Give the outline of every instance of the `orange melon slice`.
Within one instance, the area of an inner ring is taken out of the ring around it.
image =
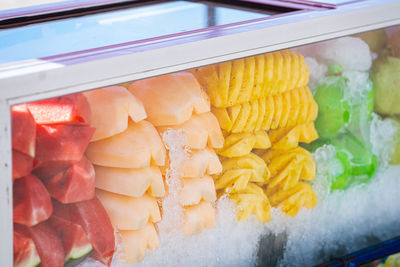
[[[126,130],[128,126],[128,118],[130,117],[133,121],[138,122],[146,118],[146,113],[142,103],[125,88],[120,86],[113,86],[85,92],[84,94],[89,103],[92,115],[91,118],[91,126],[97,128],[91,140],[94,141],[106,138],[122,132]]]
[[[163,166],[165,163],[166,151],[159,135],[157,131],[152,124],[144,120],[138,123],[129,122],[128,129],[124,132],[111,137],[90,143],[86,151],[86,155],[91,162],[96,165],[111,167],[128,168],[135,168],[148,167],[152,163],[159,166]]]
[[[191,73],[185,72],[180,72],[137,81],[133,82],[129,87],[129,91],[139,99],[140,99],[144,106],[148,115],[148,119],[154,126],[165,126],[181,124],[189,119],[193,113],[200,114],[210,111],[210,103],[207,94],[201,88],[195,77]]]
[[[172,129],[176,130],[181,129],[185,132],[186,136],[186,145],[193,149],[204,149],[208,145],[214,148],[222,148],[224,142],[224,138],[222,133],[217,119],[211,112],[207,112],[202,114],[194,115],[187,121],[182,124],[171,126],[165,126],[157,127],[157,129],[161,134],[167,130]]]
[[[195,178],[204,176],[206,174],[212,175],[222,172],[222,166],[220,162],[218,157],[213,149],[207,148],[205,149],[197,150],[193,150],[191,154],[188,158],[185,158],[179,167],[178,171],[183,177],[188,178]]]
[[[94,165],[96,175],[95,184],[96,188],[123,195],[135,197],[141,197],[147,191],[152,197],[162,197],[165,195],[165,191],[162,174],[159,167],[153,166],[135,169],[106,167]]]
[[[199,204],[201,200],[212,202],[216,200],[216,192],[214,182],[210,176],[207,175],[201,178],[182,179],[182,188],[179,193],[180,203],[184,206]]]
[[[130,197],[109,192],[100,189],[96,189],[96,195],[106,210],[112,224],[119,230],[135,230],[142,229],[149,222],[157,222],[161,220],[160,211],[156,199],[146,194],[139,198]]]
[[[128,263],[133,263],[141,261],[145,257],[146,249],[148,248],[152,250],[156,250],[159,246],[159,240],[156,229],[152,223],[147,223],[143,229],[137,230],[128,231],[124,230],[118,231],[121,235],[121,243],[123,250],[122,258]]]
[[[204,228],[211,228],[215,225],[216,213],[214,208],[211,203],[202,201],[200,204],[188,207],[185,208],[184,212],[184,216],[183,231],[185,234],[192,235],[200,233]]]

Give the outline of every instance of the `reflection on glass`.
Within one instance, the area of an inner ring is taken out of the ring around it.
[[[208,2],[170,1],[167,2],[115,11],[112,11],[75,18],[53,21],[0,31],[0,52],[0,64],[2,63],[49,56],[133,41],[140,40],[213,26],[227,24],[247,20],[267,17],[277,12],[264,12],[242,9],[235,9],[229,6],[216,5]]]

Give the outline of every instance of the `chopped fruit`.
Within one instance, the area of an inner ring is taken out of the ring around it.
[[[260,157],[253,153],[240,157],[226,159],[222,161],[223,171],[220,175],[214,177],[215,181],[215,186],[217,190],[223,190],[228,193],[231,192],[238,192],[244,190],[247,186],[249,182],[256,182],[261,184],[265,184],[268,180],[270,176],[270,173],[265,162]]]
[[[218,157],[213,149],[207,148],[206,149],[196,150],[191,151],[190,155],[184,159],[178,167],[178,172],[182,177],[187,178],[191,178],[202,177],[207,174],[210,175],[217,174],[222,171],[222,167]]]
[[[148,116],[148,120],[155,126],[165,126],[181,124],[190,119],[193,113],[198,114],[204,113],[210,111],[210,105],[207,94],[201,88],[195,77],[191,73],[185,72],[180,72],[137,81],[133,82],[129,87],[129,91],[138,98],[140,99],[144,106]]]
[[[53,209],[51,201],[50,196],[46,189],[40,180],[35,176],[30,174],[22,178],[15,180],[13,187],[13,222],[23,224],[28,226],[32,226],[37,224],[42,221],[48,219],[52,213]]]
[[[252,183],[248,183],[247,187],[239,192],[232,194],[230,198],[236,200],[239,207],[238,212],[238,220],[240,221],[244,220],[252,213],[254,213],[260,222],[268,222],[271,216],[270,211],[271,207],[267,197],[261,187],[257,185]]]
[[[207,175],[205,177],[199,178],[182,179],[182,188],[180,192],[179,191],[180,203],[184,206],[199,204],[201,200],[212,202],[216,200],[216,193],[213,179]]]
[[[90,119],[91,113],[89,105],[84,95],[80,93],[76,93],[69,95],[61,96],[29,103],[27,105],[35,120],[36,124],[58,124],[62,123],[75,124],[90,125]]]
[[[135,197],[141,197],[147,191],[152,197],[162,197],[165,195],[165,191],[162,174],[159,167],[153,166],[135,169],[106,167],[95,165],[96,180],[95,180],[96,188],[123,195]]]
[[[57,201],[53,201],[54,209],[54,215],[55,215],[64,219],[80,225],[84,230],[98,257],[103,263],[108,265],[110,264],[114,253],[115,243],[114,230],[106,211],[98,199],[95,197],[93,199],[70,204],[62,204]]]
[[[35,245],[37,251],[40,257],[41,262],[40,266],[47,267],[62,267],[64,264],[64,251],[62,242],[60,238],[53,228],[49,225],[50,224],[46,221],[31,227],[27,227],[23,225],[14,224],[14,230],[22,232],[31,237]]]
[[[162,166],[165,164],[166,151],[158,133],[152,124],[144,120],[138,123],[129,122],[128,129],[124,132],[108,138],[90,143],[87,149],[86,154],[89,160],[94,164],[108,167],[129,168],[136,168],[149,167],[153,160],[155,165]]]
[[[199,204],[192,206],[186,207],[184,211],[184,217],[183,230],[185,234],[192,235],[200,233],[204,228],[211,228],[215,225],[216,213],[215,209],[210,202],[204,202],[204,201]]]
[[[95,185],[95,172],[93,166],[87,159],[84,155],[81,160],[77,163],[68,168],[65,172],[61,172],[51,178],[44,180],[44,183],[51,196],[56,199],[63,203],[70,203],[82,201],[91,199],[94,197]]]
[[[12,173],[13,180],[23,177],[31,173],[32,169],[37,165],[37,161],[33,158],[27,155],[15,150],[13,150],[12,155],[12,159],[13,175]]]
[[[36,124],[32,115],[26,105],[27,104],[22,104],[18,105],[11,106],[12,128],[12,148],[33,158],[35,157],[36,128]]]
[[[118,232],[121,234],[121,244],[124,252],[123,257],[127,263],[132,263],[137,262],[143,259],[147,248],[154,250],[158,248],[159,244],[159,239],[157,233],[153,224],[148,222],[142,229],[138,230],[130,230],[132,231],[123,230]]]
[[[64,261],[66,262],[71,259],[77,259],[84,256],[91,252],[93,248],[89,241],[85,232],[82,227],[78,224],[72,222],[54,215],[49,219],[49,223],[56,232],[62,241],[64,250],[65,259]]]
[[[103,205],[107,212],[112,224],[119,230],[137,230],[143,228],[147,222],[157,222],[161,220],[161,214],[156,199],[146,195],[139,198],[125,196],[97,189],[96,190],[96,195]]]
[[[161,126],[156,128],[161,134],[170,128],[176,130],[182,129],[186,136],[186,145],[193,149],[203,149],[207,146],[214,148],[220,148],[223,146],[224,138],[221,131],[220,127],[216,118],[210,111],[206,113],[193,115],[190,119],[182,124],[171,126]]]
[[[41,178],[44,179],[52,177],[62,171],[81,160],[85,150],[95,129],[87,126],[60,124],[56,124],[52,125],[37,125],[36,159],[41,163],[35,168],[34,173]]]
[[[284,50],[257,56],[245,58],[199,68],[191,71],[196,77],[209,94],[212,104],[217,107],[228,107],[247,102],[262,97],[279,94],[293,89],[299,87],[305,86],[308,82],[308,68],[304,60],[303,56],[296,52],[289,50]]]
[[[318,134],[314,126],[314,122],[309,122],[309,123],[297,125],[293,127],[286,128],[273,130],[268,133],[272,143],[272,149],[289,150],[297,147],[300,142],[306,143],[310,143],[318,138]]]
[[[228,135],[225,139],[224,145],[222,149],[216,151],[218,154],[225,157],[237,157],[244,156],[250,153],[253,148],[264,149],[271,147],[271,143],[268,134],[264,131],[258,131],[254,133],[232,133]]]
[[[31,237],[26,228],[18,225],[14,227],[13,238],[13,249],[14,267],[23,267],[38,266],[40,263],[40,258],[35,245]]]
[[[120,86],[113,86],[90,91],[83,93],[86,97],[89,103],[92,113],[91,122],[91,126],[97,129],[96,130],[91,141],[94,141],[106,138],[122,132],[126,130],[128,126],[128,118],[130,117],[133,121],[138,122],[146,118],[147,115],[141,102],[125,88]]]

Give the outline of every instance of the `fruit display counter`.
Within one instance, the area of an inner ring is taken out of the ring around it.
[[[0,244],[5,266],[310,266],[317,265],[397,236],[400,228],[399,181],[399,160],[400,128],[398,107],[400,87],[400,1],[235,1],[229,4],[220,2],[186,1],[126,3],[117,0],[119,9],[90,11],[83,8],[70,10],[67,19],[57,18],[66,6],[53,13],[55,20],[44,21],[34,14],[23,20],[0,13],[0,38],[9,38],[0,47],[0,84],[1,132],[0,171],[1,209],[0,230],[4,237]],[[356,262],[365,264],[388,255],[371,253]],[[170,21],[175,16],[191,13],[193,18],[185,17],[184,24]],[[129,28],[138,24],[145,28],[129,37]],[[314,30],[296,31],[299,25],[314,25]],[[166,20],[169,13],[165,28],[156,22]],[[343,20],[331,25],[332,19]],[[152,22],[157,26],[150,32]],[[400,251],[396,246],[390,253]],[[375,17],[364,18],[374,12]]]

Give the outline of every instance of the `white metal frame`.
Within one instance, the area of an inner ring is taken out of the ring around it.
[[[10,105],[71,93],[78,92],[144,78],[253,55],[315,42],[400,24],[400,0],[368,0],[363,2],[342,6],[336,9],[299,13],[292,16],[284,16],[269,20],[260,28],[251,28],[247,31],[206,39],[137,52],[129,54],[84,62],[79,64],[65,65],[37,60],[33,60],[4,65],[0,65],[0,209],[1,214],[0,219],[0,250],[1,266],[12,266],[12,210],[11,147]]]

